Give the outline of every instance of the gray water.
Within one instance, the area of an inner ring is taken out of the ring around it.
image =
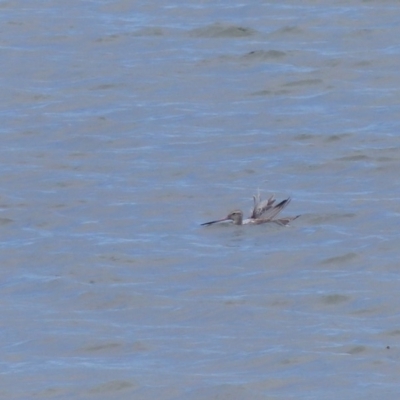
[[[0,393],[1,399],[253,399],[396,399],[400,394],[399,234],[400,110],[400,5],[398,1],[291,1],[251,3],[223,0],[210,2],[178,1],[12,1],[0,1],[1,103],[0,283],[1,342]],[[287,228],[272,224],[257,226],[216,225],[202,228],[200,223],[223,217],[235,207],[248,212],[257,189],[265,196],[274,193],[279,201],[291,195],[292,201],[282,216],[302,215]]]

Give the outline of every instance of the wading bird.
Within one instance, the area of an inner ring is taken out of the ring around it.
[[[300,215],[289,217],[274,219],[291,201],[290,197],[275,205],[274,204],[276,201],[273,194],[268,200],[261,200],[260,192],[255,196],[253,196],[254,204],[251,216],[247,219],[243,219],[243,212],[240,210],[233,211],[224,218],[204,223],[200,225],[210,225],[221,222],[232,221],[234,225],[255,224],[259,224],[271,222],[286,226],[293,220],[299,217]]]

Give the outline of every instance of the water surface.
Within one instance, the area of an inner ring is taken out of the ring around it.
[[[397,307],[400,284],[398,277],[400,194],[399,85],[398,3],[394,1],[327,2],[323,6],[312,1],[247,4],[236,2],[131,2],[125,0],[92,2],[1,1],[2,90],[0,231],[1,261],[1,339],[3,350],[0,392],[1,398],[158,399],[373,399],[398,397],[400,318]],[[266,196],[274,192],[279,200],[291,196],[292,202],[282,215],[303,215],[286,229],[276,225],[199,227],[202,222],[222,217],[236,207],[248,212],[258,188]]]

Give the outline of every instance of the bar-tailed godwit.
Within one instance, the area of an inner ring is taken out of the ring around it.
[[[259,224],[273,222],[282,225],[288,225],[293,220],[299,217],[299,215],[292,217],[287,217],[274,219],[291,201],[290,197],[275,205],[275,199],[273,194],[268,200],[261,200],[260,192],[255,196],[253,196],[254,202],[253,210],[250,217],[246,219],[243,219],[243,212],[240,210],[233,211],[224,218],[204,223],[200,225],[210,225],[216,223],[227,221],[232,221],[234,225],[255,224]]]

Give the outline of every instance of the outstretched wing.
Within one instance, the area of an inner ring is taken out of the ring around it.
[[[273,204],[275,201],[274,195],[273,195],[267,200],[261,201],[261,197],[259,192],[256,196],[253,196],[254,201],[254,205],[252,213],[250,218],[252,219],[256,219],[258,218],[267,211],[273,208]]]
[[[274,206],[266,207],[264,211],[261,214],[262,218],[258,218],[264,222],[266,222],[270,221],[277,215],[290,203],[291,199],[290,197],[280,202],[280,203]]]

